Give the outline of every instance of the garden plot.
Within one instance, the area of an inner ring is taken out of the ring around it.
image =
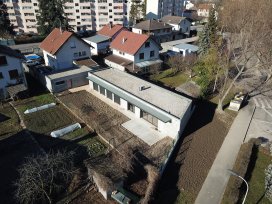
[[[66,105],[76,114],[87,124],[89,125],[108,142],[110,141],[113,146],[120,152],[126,155],[128,150],[133,149],[138,151],[142,154],[155,165],[158,167],[161,165],[165,158],[172,145],[173,140],[168,137],[166,137],[158,142],[151,146],[148,145],[144,142],[121,126],[125,122],[129,120],[126,116],[122,114],[105,103],[91,94],[85,91],[81,91],[75,93],[63,95],[58,98]]]
[[[87,149],[86,150],[90,156],[98,154],[103,153],[106,148],[106,146],[100,141],[96,135],[89,131],[89,130],[83,123],[83,127],[67,134],[59,138],[53,138],[50,136],[50,132],[64,128],[72,124],[79,122],[77,118],[73,115],[63,106],[59,104],[50,108],[27,114],[23,114],[25,110],[41,106],[45,104],[52,103],[56,103],[55,98],[50,94],[42,94],[44,95],[37,96],[16,102],[15,104],[22,116],[24,121],[27,128],[34,136],[41,146],[46,150],[62,148]]]

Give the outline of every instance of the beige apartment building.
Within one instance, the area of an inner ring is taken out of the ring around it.
[[[130,9],[131,5],[131,0],[68,0],[64,7],[64,10],[67,16],[70,25],[73,27],[74,31],[87,30],[99,30],[105,25],[111,22],[114,24],[120,24],[126,26],[128,25]],[[7,6],[10,20],[13,25],[14,23],[15,31],[28,33],[32,32],[37,33],[37,18],[36,18],[39,9],[38,4],[38,0],[3,0]],[[143,0],[139,0],[139,2],[143,2]]]

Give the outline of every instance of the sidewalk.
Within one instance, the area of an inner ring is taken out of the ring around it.
[[[229,179],[230,175],[227,169],[232,169],[239,151],[241,145],[247,132],[249,126],[254,112],[255,106],[251,103],[245,107],[241,110],[240,110],[231,127],[219,151],[215,160],[201,189],[195,202],[197,204],[220,204],[222,198],[227,184]]]

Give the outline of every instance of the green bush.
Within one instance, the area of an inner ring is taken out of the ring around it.
[[[19,44],[36,43],[41,42],[47,37],[45,36],[34,36],[30,37],[22,37],[15,39],[15,43],[16,45]]]

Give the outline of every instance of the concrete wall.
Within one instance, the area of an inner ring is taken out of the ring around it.
[[[132,31],[133,33],[142,34],[142,30],[137,28],[132,28]]]
[[[128,53],[121,52],[121,53],[117,50],[116,49],[112,49],[114,55],[124,58],[128,60],[134,61],[135,57],[135,56]]]
[[[57,93],[63,91],[64,91],[70,88],[73,88],[89,84],[88,79],[85,78],[88,76],[88,72],[84,72],[86,73],[82,73],[71,76],[63,77],[57,79],[51,80],[49,77],[45,76],[45,85],[48,90],[53,93]],[[56,85],[56,82],[61,82],[59,81],[64,81],[64,83],[59,85]]]
[[[46,65],[54,68],[57,70],[61,70],[71,68],[73,67],[73,61],[91,56],[90,50],[90,46],[80,40],[74,36],[73,36],[69,38],[69,39],[60,49],[56,54],[57,55],[53,55],[45,51],[43,51],[45,62]],[[87,55],[81,56],[74,56],[74,53],[77,53],[85,51]],[[75,47],[75,48],[70,47],[74,43]]]
[[[105,64],[106,64],[110,67],[117,69],[121,71],[125,71],[125,67],[119,64],[117,64],[113,62],[106,59],[105,60]]]
[[[4,97],[8,97],[7,96],[6,86],[13,84],[17,84],[19,82],[15,79],[10,79],[9,72],[9,71],[13,70],[17,70],[20,78],[22,79],[24,84],[27,86],[25,76],[23,71],[22,60],[14,57],[11,57],[7,55],[0,53],[0,56],[5,56],[7,61],[7,65],[1,65],[0,68],[0,73],[2,73],[3,77],[4,78],[0,79],[0,89],[4,90],[2,91],[0,91],[1,92],[4,94]]]

